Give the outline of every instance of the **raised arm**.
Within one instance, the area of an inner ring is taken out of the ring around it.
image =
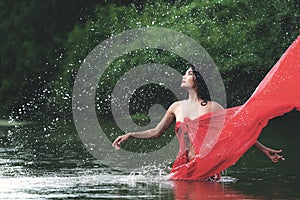
[[[255,145],[254,146],[256,147],[264,153],[271,161],[275,163],[279,161],[280,160],[285,161],[285,158],[277,153],[279,153],[283,152],[281,151],[283,150],[276,150],[269,148],[265,146],[259,142],[257,141]]]
[[[122,143],[130,138],[156,138],[160,136],[165,130],[169,128],[172,122],[175,118],[175,111],[178,107],[179,103],[177,102],[175,102],[169,107],[166,113],[162,119],[155,128],[139,132],[136,132],[128,133],[118,137],[117,138],[112,144],[117,150],[121,148],[120,147],[121,143]]]

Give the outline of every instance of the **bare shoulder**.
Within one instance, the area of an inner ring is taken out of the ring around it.
[[[218,111],[219,110],[223,110],[224,109],[222,105],[217,102],[213,101],[209,102],[211,103],[211,108],[212,112]]]
[[[173,112],[174,114],[178,108],[179,110],[180,105],[180,101],[175,101],[177,102],[172,103],[168,110],[169,111]]]

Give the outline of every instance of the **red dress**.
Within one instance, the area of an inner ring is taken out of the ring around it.
[[[177,180],[205,180],[210,177],[214,179],[220,178],[219,173],[237,162],[240,157],[252,146],[255,144],[262,130],[267,124],[270,119],[284,114],[294,109],[300,110],[300,35],[261,82],[253,94],[244,105],[206,114],[195,119],[185,118],[183,122],[177,122],[175,128],[176,135],[180,143],[180,147],[178,155],[172,167],[170,175],[170,179]],[[196,156],[190,161],[187,160],[186,150],[187,146],[186,141],[189,141],[194,148]]]

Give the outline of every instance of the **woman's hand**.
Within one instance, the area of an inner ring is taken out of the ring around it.
[[[285,158],[282,156],[278,154],[282,152],[282,150],[276,150],[269,148],[265,146],[259,142],[257,141],[255,144],[255,146],[263,152],[272,162],[276,163],[280,160],[285,161]]]
[[[282,152],[282,150],[276,150],[269,148],[267,148],[263,150],[263,154],[264,152],[265,154],[272,162],[276,163],[280,160],[285,161],[285,158],[281,155],[277,154]]]
[[[114,146],[116,150],[119,150],[120,148],[121,143],[122,143],[130,138],[131,135],[128,133],[127,134],[117,137],[113,143],[112,142],[112,146]]]

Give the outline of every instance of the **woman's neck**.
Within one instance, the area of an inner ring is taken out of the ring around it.
[[[192,103],[194,103],[199,102],[199,98],[195,90],[188,90],[188,95],[189,93],[188,100],[189,101]]]

